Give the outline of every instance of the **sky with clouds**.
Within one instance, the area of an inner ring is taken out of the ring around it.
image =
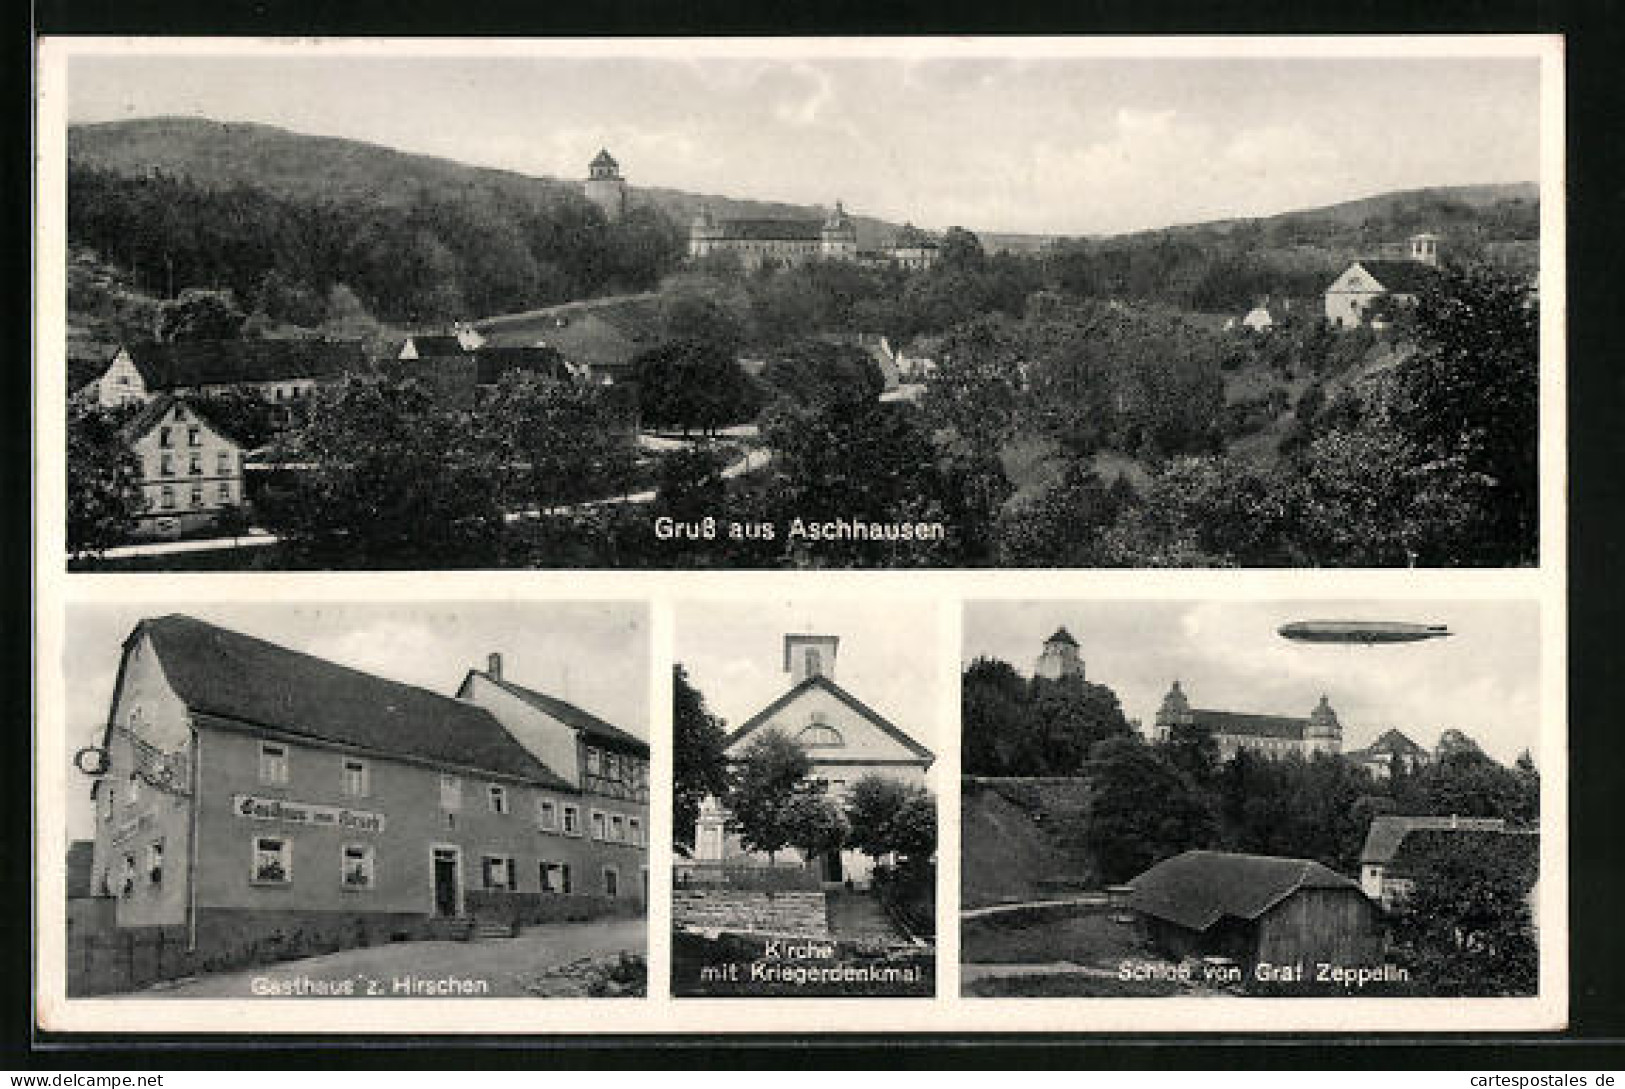
[[[986,55],[1000,47],[933,44],[943,55],[795,56],[685,55],[679,42],[666,55],[614,56],[334,56],[332,47],[274,56],[79,56],[70,63],[67,107],[70,123],[176,114],[268,123],[307,133],[345,137],[531,174],[576,178],[601,145],[612,150],[632,184],[825,205],[841,198],[854,211],[938,229],[955,224],[989,232],[1108,233],[1224,217],[1265,215],[1406,188],[1538,179],[1538,61],[1521,57],[1122,58]]]
[[[1171,681],[1178,679],[1194,707],[1305,717],[1325,693],[1344,727],[1344,750],[1363,747],[1391,727],[1431,749],[1444,729],[1461,729],[1497,759],[1510,763],[1525,747],[1538,754],[1541,725],[1539,613],[1533,602],[1401,602],[1150,601],[1076,602],[969,602],[964,621],[964,663],[981,656],[1002,659],[1029,676],[1044,640],[1063,624],[1080,644],[1088,679],[1114,689],[1128,715],[1149,729]],[[1276,628],[1292,620],[1377,619],[1448,624],[1453,636],[1418,643],[1371,646],[1304,644],[1280,638]]]
[[[164,605],[70,603],[67,607],[67,676],[65,717],[70,753],[80,746],[98,743],[112,697],[124,639],[141,619],[178,612],[350,667],[452,696],[469,668],[485,669],[489,652],[501,652],[506,679],[567,700],[641,737],[649,737],[648,696],[650,669],[646,607],[636,603],[210,604]],[[69,834],[80,839],[93,833],[87,793],[69,779]]]
[[[730,730],[739,726],[791,687],[790,675],[783,670],[783,637],[796,632],[835,635],[840,637],[833,680],[920,743],[940,754],[944,743],[938,725],[940,699],[938,613],[932,602],[887,600],[771,600],[684,602],[677,607],[675,639],[676,660],[684,666],[690,683],[702,693],[712,714],[724,717]]]

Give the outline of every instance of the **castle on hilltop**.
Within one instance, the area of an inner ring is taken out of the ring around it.
[[[889,244],[878,249],[860,250],[856,226],[839,200],[823,220],[788,218],[716,218],[705,205],[688,225],[688,255],[692,260],[718,254],[732,254],[747,271],[767,265],[794,266],[814,260],[839,261],[916,271],[932,268],[938,256],[938,243],[932,236],[908,223],[896,231]],[[627,183],[615,158],[605,149],[592,158],[582,194],[601,209],[609,221],[616,222],[625,215],[628,205]]]

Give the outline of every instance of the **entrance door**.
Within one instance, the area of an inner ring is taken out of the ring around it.
[[[823,878],[825,882],[838,883],[843,880],[841,852],[837,849],[825,852],[823,863]]]
[[[434,848],[433,855],[434,910],[437,917],[454,917],[459,913],[460,855],[456,849]]]

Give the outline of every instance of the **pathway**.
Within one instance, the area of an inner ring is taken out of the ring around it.
[[[991,918],[1004,914],[1073,907],[1080,908],[1093,908],[1107,905],[1110,899],[1103,893],[1088,893],[1079,896],[1001,904],[978,908],[962,910],[960,916],[962,921]]]
[[[397,980],[452,981],[446,995],[456,997],[462,989],[456,980],[484,989],[473,992],[485,997],[524,997],[529,993],[523,984],[540,973],[586,957],[610,957],[622,951],[644,953],[646,925],[644,919],[615,919],[588,923],[548,923],[525,928],[518,938],[472,941],[430,941],[395,943],[354,949],[282,963],[161,984],[135,994],[140,997],[242,998],[302,984],[352,982],[354,993],[365,996],[369,990],[389,997]]]
[[[826,907],[830,934],[839,940],[871,945],[892,945],[909,943],[909,939],[895,925],[886,913],[873,893],[836,888],[829,888],[826,895]]]

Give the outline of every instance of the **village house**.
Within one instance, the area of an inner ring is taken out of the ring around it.
[[[349,668],[184,615],[141,620],[126,639],[100,748],[103,759],[90,794],[95,810],[93,888],[111,907],[109,926],[163,929],[196,957],[239,963],[297,936],[303,948],[336,948],[404,938],[465,935],[479,924],[509,928],[523,922],[643,912],[647,841],[646,807],[637,797],[602,794],[544,763],[486,707]],[[546,749],[565,753],[580,734],[562,727]]]
[[[172,536],[213,525],[225,511],[238,509],[244,503],[242,446],[209,416],[208,400],[161,393],[146,403],[122,428],[122,435],[140,467],[143,507],[136,520],[135,532],[144,536]]]
[[[1373,305],[1382,299],[1400,306],[1414,305],[1417,295],[1437,277],[1439,262],[1439,236],[1424,233],[1411,237],[1408,260],[1364,259],[1355,262],[1334,280],[1325,293],[1325,317],[1332,325],[1342,327],[1358,326],[1371,318]]]
[[[1424,845],[1436,846],[1440,837],[1498,835],[1507,832],[1505,820],[1498,818],[1473,818],[1454,816],[1410,816],[1383,814],[1373,818],[1362,847],[1360,859],[1360,886],[1365,895],[1390,911],[1400,906],[1414,884],[1414,865],[1406,866],[1403,860],[1396,864],[1408,841],[1415,839],[1409,859],[1414,864],[1416,847]]]
[[[1396,771],[1405,774],[1413,773],[1432,762],[1431,754],[1403,733],[1394,728],[1386,731],[1367,747],[1346,753],[1346,758],[1364,768],[1381,781],[1391,779]]]
[[[775,729],[805,750],[811,762],[810,776],[825,782],[831,796],[840,801],[860,778],[872,773],[913,785],[924,785],[925,774],[935,760],[933,753],[835,682],[839,636],[811,634],[786,634],[783,643],[782,671],[791,674],[792,686],[725,738],[725,756],[737,761],[757,736]],[[766,864],[766,858],[751,855],[726,826],[729,814],[715,798],[708,798],[702,805],[696,828],[694,862],[703,866]],[[874,863],[866,854],[849,849],[831,853],[822,862],[822,878],[827,882],[850,881],[859,888],[866,886]]]
[[[1152,740],[1163,741],[1169,738],[1176,725],[1193,725],[1205,728],[1218,744],[1220,761],[1228,760],[1238,752],[1247,751],[1270,757],[1294,755],[1309,757],[1319,753],[1338,754],[1342,743],[1342,727],[1326,696],[1322,696],[1318,704],[1306,718],[1197,708],[1193,708],[1176,679],[1155,716]]]
[[[1376,966],[1385,943],[1377,911],[1355,882],[1312,860],[1195,850],[1162,861],[1129,881],[1128,907],[1142,920],[1151,945],[1168,958],[1219,957],[1236,962],[1250,978],[1255,965],[1293,966],[1326,963],[1342,966]]]
[[[121,345],[105,367],[73,392],[73,396],[103,408],[148,401],[159,394],[211,395],[245,387],[254,391],[269,403],[288,405],[308,399],[319,385],[334,382],[347,373],[366,373],[371,369],[361,342],[313,340],[257,340],[243,339]]]

